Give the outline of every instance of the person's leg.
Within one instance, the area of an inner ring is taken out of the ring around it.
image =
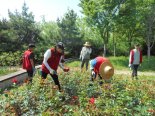
[[[46,79],[47,75],[48,74],[42,71],[41,72],[41,77],[42,79]]]
[[[28,77],[28,81],[32,82],[33,74],[33,70],[27,70]]]
[[[139,78],[137,76],[139,75],[137,73],[139,65],[135,65],[135,76],[137,80]]]
[[[41,84],[43,84],[45,79],[47,78],[47,73],[43,72],[42,70],[41,72]]]
[[[99,74],[98,76],[100,81],[99,82],[100,87],[103,83],[102,78]]]
[[[134,79],[135,75],[135,65],[133,63],[132,68],[132,79]]]
[[[52,78],[54,81],[55,85],[57,85],[59,89],[59,91],[61,91],[61,87],[59,82],[58,75],[56,74],[52,74],[54,75],[50,74]]]
[[[84,66],[85,62],[84,58],[81,62],[81,71]]]
[[[88,69],[89,59],[87,59],[85,60],[86,66],[86,72]]]

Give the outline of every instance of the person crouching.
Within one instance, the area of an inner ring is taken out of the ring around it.
[[[101,56],[99,56],[91,60],[90,61],[90,65],[91,75],[91,79],[90,77],[91,81],[94,81],[96,79],[97,75],[101,81],[98,83],[101,85],[103,84],[102,80],[108,81],[107,80],[111,79],[114,74],[114,68],[110,61],[108,61],[110,60],[106,58]]]

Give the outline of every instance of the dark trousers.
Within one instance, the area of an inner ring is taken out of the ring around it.
[[[133,64],[132,67],[132,77],[137,77],[137,73],[139,65],[135,64]]]
[[[27,70],[28,77],[30,82],[32,82],[33,72],[33,70]]]
[[[58,75],[56,74],[50,74],[56,86],[57,85],[59,89],[60,91],[61,89],[60,84],[58,79]],[[41,75],[43,79],[46,79],[48,74],[49,73],[46,73],[42,71],[41,70]]]
[[[88,70],[88,67],[89,59],[83,59],[81,62],[81,70],[84,66],[85,63],[86,65],[86,70]]]

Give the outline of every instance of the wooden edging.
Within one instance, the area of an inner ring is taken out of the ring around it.
[[[2,76],[0,76],[0,89],[4,90],[5,89],[12,86],[14,81],[18,82],[17,83],[17,84],[25,82],[23,81],[26,80],[27,76],[28,78],[26,70],[20,69],[19,71],[9,74]],[[68,62],[76,60],[76,58],[68,58],[70,59],[65,59],[65,62]],[[39,69],[41,68],[41,65],[39,65],[34,68]]]
[[[0,77],[0,89],[2,89],[2,90],[12,86],[14,82],[17,82],[19,85],[19,83],[23,83],[24,81],[25,79],[26,81],[27,76],[28,78],[26,70],[21,69],[18,71],[7,75],[1,76]],[[34,68],[39,69],[40,69],[41,65],[39,65]]]

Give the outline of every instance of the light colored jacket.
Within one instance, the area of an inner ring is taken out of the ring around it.
[[[139,50],[134,49],[130,51],[129,62],[129,64],[138,64],[142,63],[142,52]]]
[[[81,60],[86,59],[90,59],[90,55],[92,52],[92,48],[88,47],[90,48],[84,46],[84,48],[83,46],[80,54],[80,59],[83,59]]]

